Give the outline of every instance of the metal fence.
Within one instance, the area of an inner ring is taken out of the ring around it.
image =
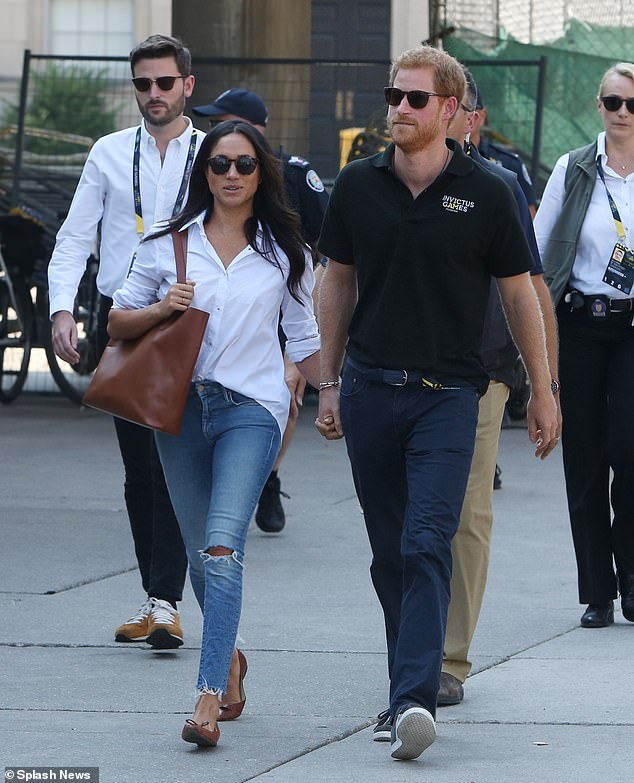
[[[513,75],[509,74],[505,85],[492,92],[485,91],[489,118],[495,130],[511,138],[528,160],[527,138],[521,127],[514,127],[514,117],[541,113],[542,121],[539,136],[539,165],[535,166],[535,157],[531,155],[539,195],[549,172],[560,155],[588,143],[602,128],[595,101],[601,75],[617,61],[633,61],[632,44],[634,37],[634,3],[626,0],[437,0],[436,35],[442,35],[447,49],[461,60],[479,59],[486,63],[475,76],[485,78],[488,66],[502,60],[517,59],[525,60],[544,59],[547,63],[541,107],[536,106],[534,93],[518,83]]]
[[[56,56],[34,54],[26,51],[22,79],[14,97],[6,100],[0,123],[0,208],[25,202],[45,217],[48,238],[51,242],[65,214],[90,147],[99,136],[139,123],[139,114],[131,85],[128,59],[123,57]],[[228,87],[241,86],[258,93],[267,104],[270,119],[266,134],[273,147],[307,157],[326,180],[333,179],[339,169],[341,130],[365,125],[368,116],[383,104],[381,88],[386,82],[389,61],[341,61],[276,59],[198,58],[192,62],[197,84],[187,109],[209,102]],[[194,125],[206,130],[206,119],[193,116]]]

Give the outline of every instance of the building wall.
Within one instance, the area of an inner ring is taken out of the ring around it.
[[[50,15],[51,0],[0,0],[0,18],[2,22],[0,29],[0,83],[14,82],[21,75],[24,49],[29,49],[38,54],[51,54]],[[127,55],[133,44],[153,33],[171,33],[172,0],[136,0],[133,4],[133,28],[130,32],[130,46],[122,46],[121,50],[111,54]],[[92,0],[82,0],[87,7]],[[69,54],[77,54],[80,52],[65,52]]]
[[[391,7],[391,57],[395,57],[403,51],[419,45],[430,37],[430,11],[429,6],[430,0],[392,0]]]

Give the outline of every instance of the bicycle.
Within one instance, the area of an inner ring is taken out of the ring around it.
[[[50,321],[48,315],[48,293],[46,271],[48,256],[43,242],[44,226],[32,212],[23,208],[15,208],[6,215],[0,215],[0,403],[10,403],[21,393],[27,378],[32,348],[43,348],[50,371],[58,387],[71,401],[80,404],[97,364],[96,349],[97,317],[99,309],[99,294],[96,287],[98,260],[92,256],[88,259],[86,270],[80,283],[73,314],[78,326],[78,350],[80,357],[78,364],[71,366],[56,356],[52,346]]]

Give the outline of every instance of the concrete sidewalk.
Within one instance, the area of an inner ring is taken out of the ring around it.
[[[541,463],[534,459],[524,429],[504,430],[501,443],[502,491],[495,493],[494,543],[487,595],[473,649],[474,670],[462,705],[438,710],[438,741],[416,762],[394,762],[389,755],[389,743],[372,743],[370,727],[376,714],[388,705],[383,620],[368,576],[369,550],[342,443],[325,443],[312,428],[315,408],[307,406],[282,471],[288,521],[284,533],[270,537],[252,526],[249,534],[241,644],[248,658],[247,705],[241,720],[223,726],[219,748],[203,751],[180,741],[181,724],[191,713],[200,642],[200,615],[189,586],[181,610],[186,645],[177,652],[154,653],[142,645],[125,647],[112,642],[114,630],[143,600],[122,498],[122,468],[110,420],[96,413],[77,409],[61,398],[25,395],[0,411],[0,766],[99,766],[101,783],[137,781],[176,783],[204,780],[304,783],[408,781],[442,783],[631,783],[634,779],[634,679],[632,675],[634,628],[618,611],[614,627],[589,631],[579,628],[575,569],[566,511],[560,453]]]

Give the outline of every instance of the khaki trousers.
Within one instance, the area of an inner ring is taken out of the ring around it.
[[[458,530],[452,541],[453,570],[451,584],[451,598],[447,620],[442,670],[464,682],[471,669],[468,653],[480,613],[487,577],[493,516],[492,511],[492,493],[499,439],[505,404],[509,394],[509,387],[499,381],[491,381],[487,392],[480,400],[474,454]]]

